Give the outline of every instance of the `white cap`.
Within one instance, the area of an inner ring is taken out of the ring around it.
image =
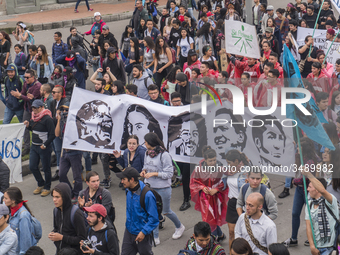
[[[95,12],[94,15],[94,17],[99,16],[101,16],[100,12]]]
[[[23,28],[25,29],[26,27],[27,26],[23,23],[18,24]]]

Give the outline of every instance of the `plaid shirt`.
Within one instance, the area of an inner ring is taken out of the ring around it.
[[[282,40],[286,40],[285,39],[288,33],[289,29],[289,21],[286,17],[283,23],[282,27],[280,31],[282,36]],[[275,25],[279,27],[280,28],[282,22],[283,21],[278,18],[275,18]]]

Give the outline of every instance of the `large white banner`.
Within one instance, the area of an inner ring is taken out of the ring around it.
[[[119,150],[126,147],[127,137],[133,134],[139,136],[139,144],[144,144],[144,135],[150,132],[155,132],[162,140],[175,161],[197,163],[202,159],[202,147],[209,144],[218,154],[217,159],[226,165],[224,157],[226,150],[235,149],[245,153],[254,165],[273,166],[286,166],[293,167],[294,159],[294,150],[291,120],[287,120],[285,116],[281,116],[279,107],[272,115],[260,116],[254,116],[246,107],[244,116],[233,115],[232,104],[226,100],[221,104],[215,105],[213,101],[208,101],[206,115],[201,115],[201,104],[173,107],[163,105],[127,95],[109,96],[81,89],[75,88],[72,98],[64,136],[63,148],[106,153],[112,154],[112,150]]]
[[[330,46],[331,46],[331,49],[330,49],[328,54],[326,58],[326,61],[329,63],[333,64],[334,69],[335,71],[335,66],[337,58],[338,59],[340,59],[340,43],[338,43],[334,42],[332,46],[331,45],[332,42],[330,41],[326,41],[325,46],[325,54],[326,54]]]
[[[327,30],[316,29],[314,35],[314,46],[318,47],[317,48],[325,51],[326,34]],[[313,28],[308,28],[298,27],[297,34],[297,39],[296,41],[298,45],[298,47],[305,45],[305,37],[308,35],[313,35]]]
[[[335,8],[339,14],[340,12],[340,0],[331,0],[331,1],[333,8]]]
[[[25,127],[23,123],[16,124],[0,125],[0,155],[5,163],[7,164],[10,170],[10,183],[21,182],[22,180],[21,156],[22,148],[22,143]]]
[[[227,53],[239,55],[259,59],[260,57],[260,51],[255,26],[247,24],[242,22],[230,20],[225,20],[225,35],[226,51]]]

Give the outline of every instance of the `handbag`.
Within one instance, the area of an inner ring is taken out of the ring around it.
[[[247,232],[251,239],[251,240],[258,249],[259,247],[259,249],[267,254],[268,254],[268,248],[261,245],[259,241],[254,237],[250,224],[249,219],[246,213],[244,215],[244,219]]]
[[[305,63],[307,60],[309,54],[308,54],[305,59],[300,61],[299,65],[299,69],[301,73],[304,69]],[[310,51],[311,53],[314,49],[314,48],[313,45]]]

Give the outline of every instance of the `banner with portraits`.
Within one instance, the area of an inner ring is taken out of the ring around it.
[[[72,98],[63,141],[63,148],[68,149],[106,153],[112,154],[113,150],[122,150],[126,148],[127,138],[132,134],[138,136],[140,145],[144,145],[144,135],[150,132],[156,133],[165,145],[175,161],[193,163],[197,164],[202,158],[202,148],[207,144],[217,151],[217,159],[226,166],[225,153],[232,148],[244,152],[253,165],[272,166],[286,166],[291,168],[295,160],[292,126],[292,121],[281,115],[279,107],[272,115],[256,116],[245,107],[245,116],[233,115],[233,105],[227,101],[215,105],[212,100],[207,100],[207,114],[203,115],[201,103],[184,106],[172,107],[155,103],[139,98],[127,95],[109,96],[81,89],[75,88]],[[282,175],[292,175],[287,172]]]
[[[10,178],[9,182],[12,183],[18,182],[22,182],[22,171],[21,162],[23,134],[25,129],[25,125],[21,123],[15,124],[0,125],[0,155],[5,163],[6,163],[10,170]]]

